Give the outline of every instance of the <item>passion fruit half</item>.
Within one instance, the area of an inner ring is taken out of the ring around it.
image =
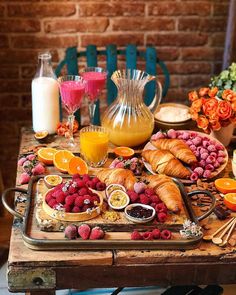
[[[34,135],[35,139],[39,141],[43,141],[47,138],[49,134],[48,131],[44,130],[46,131],[40,131],[35,133]]]

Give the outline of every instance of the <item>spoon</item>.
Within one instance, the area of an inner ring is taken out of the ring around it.
[[[218,245],[222,247],[226,245],[227,244],[231,234],[235,227],[236,221],[235,219],[231,226],[230,230],[227,235],[227,236],[224,241],[220,244]]]
[[[212,234],[211,235],[207,235],[203,236],[203,239],[207,241],[213,240],[211,239],[215,236],[229,224],[233,221],[234,217],[232,217],[229,221],[222,226]]]
[[[234,217],[233,222],[232,220],[230,224],[228,224],[228,225],[221,234],[220,236],[212,239],[212,242],[217,245],[221,244],[223,242],[222,238],[231,227],[234,222],[235,218]]]

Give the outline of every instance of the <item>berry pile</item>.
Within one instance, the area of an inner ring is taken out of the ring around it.
[[[23,171],[21,175],[20,174],[19,183],[21,184],[25,184],[29,182],[31,176],[34,175],[32,176],[43,174],[45,173],[45,167],[43,163],[39,162],[38,157],[34,154],[29,154],[29,155],[21,157],[18,161],[18,166],[22,167]]]
[[[191,131],[192,132],[184,131],[177,131],[170,129],[165,133],[159,132],[153,135],[152,139],[155,140],[159,138],[176,138],[184,140],[185,142],[196,156],[198,162],[190,167],[193,172],[190,177],[191,181],[195,181],[200,178],[207,178],[207,179],[211,178],[215,170],[225,163],[226,159],[226,155],[224,146],[206,136],[202,136],[201,134]]]
[[[152,206],[155,209],[157,218],[156,218],[158,222],[165,222],[167,218],[167,208],[165,205],[156,194],[154,190],[150,188],[146,188],[142,191],[141,191],[138,193],[133,190],[128,190],[127,193],[129,195],[131,204],[132,203],[139,203]]]
[[[171,233],[169,230],[162,230],[162,231],[157,228],[150,231],[143,232],[141,233],[136,230],[134,230],[131,234],[131,239],[134,240],[149,240],[158,239],[167,240],[171,239],[172,234]]]
[[[90,239],[91,240],[103,239],[105,235],[104,231],[99,227],[97,226],[91,229],[91,227],[87,224],[83,224],[78,227],[76,225],[72,224],[73,225],[68,225],[65,229],[64,233],[66,238],[71,239],[75,239],[79,237],[80,237],[84,240]]]
[[[47,204],[52,208],[58,210],[63,210],[68,213],[77,213],[89,211],[97,207],[100,202],[99,196],[91,190],[88,187],[95,188],[98,190],[102,190],[105,188],[105,184],[100,182],[100,180],[96,177],[92,179],[87,175],[81,176],[77,175],[72,177],[73,179],[62,184],[58,185],[50,191],[47,194],[45,199]]]
[[[117,157],[119,158],[115,158],[112,163],[111,163],[109,167],[112,168],[123,168],[131,170],[134,174],[134,175],[138,176],[142,174],[143,168],[144,166],[142,160],[137,158],[138,157],[134,157],[130,159],[125,159],[122,157]]]

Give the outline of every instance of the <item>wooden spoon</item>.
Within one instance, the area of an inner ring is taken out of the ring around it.
[[[231,227],[234,222],[235,218],[233,218],[233,222],[232,220],[230,224],[228,224],[228,225],[224,230],[219,237],[216,237],[212,239],[212,242],[217,245],[221,244],[223,242],[222,238]]]
[[[212,234],[211,235],[207,235],[203,236],[203,239],[207,241],[208,241],[212,240],[214,236],[215,236],[221,231],[229,224],[233,221],[234,217],[232,217],[229,221],[222,226]]]
[[[231,227],[224,241],[220,244],[218,245],[222,247],[226,245],[227,244],[231,234],[235,227],[236,221],[236,219],[235,219],[231,226]]]

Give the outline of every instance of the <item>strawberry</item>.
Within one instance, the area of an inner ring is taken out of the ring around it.
[[[74,225],[69,225],[65,228],[64,233],[66,238],[71,239],[75,239],[77,236],[77,227]]]
[[[152,234],[154,239],[160,239],[161,234],[160,230],[156,228],[157,229],[152,230]]]
[[[89,238],[91,230],[90,226],[86,224],[83,224],[79,226],[78,229],[78,233],[80,237],[84,240],[90,239]]]
[[[18,166],[23,166],[24,163],[27,159],[24,157],[23,157],[19,159],[18,162]]]
[[[30,175],[28,173],[24,172],[20,175],[19,182],[20,184],[24,184],[28,183],[30,179]]]
[[[136,230],[134,230],[131,234],[131,240],[142,240],[143,238],[141,234]]]
[[[105,234],[103,230],[99,227],[94,227],[91,232],[89,239],[93,240],[102,239],[103,239]]]

